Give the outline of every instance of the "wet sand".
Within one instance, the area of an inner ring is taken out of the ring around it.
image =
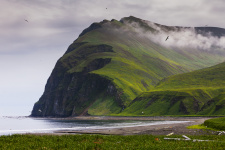
[[[188,122],[169,124],[151,125],[127,127],[110,128],[104,129],[95,129],[75,130],[64,130],[56,131],[52,134],[58,135],[69,134],[95,134],[114,135],[134,135],[141,134],[162,135],[166,135],[173,132],[174,134],[179,135],[184,135],[182,134],[189,135],[203,135],[208,134],[206,135],[213,134],[218,134],[214,131],[210,131],[198,129],[187,129],[187,126],[201,124],[206,120],[211,118],[207,117],[100,117],[89,116],[85,117],[64,118],[62,119],[65,120],[67,119],[70,120],[121,120],[159,120],[180,121],[188,121]]]

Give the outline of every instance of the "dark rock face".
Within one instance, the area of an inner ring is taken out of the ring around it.
[[[69,53],[69,52],[73,51],[83,45],[87,43],[88,42],[81,42],[77,43],[74,43],[70,45],[65,54]]]
[[[67,71],[76,65],[76,62],[69,65],[70,67],[64,65],[65,61],[58,60],[54,69],[52,73],[47,82],[44,93],[39,100],[34,106],[31,116],[36,117],[45,117],[49,116],[54,117],[63,117],[83,115],[88,115],[87,109],[94,103],[99,94],[104,94],[109,96],[114,97],[118,104],[121,105],[121,103],[118,92],[115,87],[111,82],[110,79],[107,79],[96,74],[90,73],[91,71],[103,68],[107,64],[111,62],[111,58],[96,58],[85,66],[81,72],[75,72],[71,73]],[[90,55],[94,53],[105,52],[113,52],[112,47],[105,45],[98,45],[90,46],[80,49],[76,54],[80,57],[76,57],[77,60],[86,58],[89,54]],[[75,50],[86,43],[75,43],[75,45],[71,45],[67,50],[66,54],[70,52]],[[68,57],[66,63],[70,59],[72,58]]]
[[[92,24],[82,32],[79,36],[80,37],[85,34],[91,31],[102,27],[100,23],[94,23]]]
[[[73,74],[65,74],[64,78],[62,79],[60,85],[61,83],[62,87],[58,86],[54,87],[54,85],[56,85],[54,81],[58,79],[57,78],[53,79],[50,78],[49,82],[47,84],[46,88],[47,88],[45,92],[40,99],[39,102],[36,103],[32,112],[32,116],[52,116],[57,117],[76,116],[82,114],[85,109],[86,108],[93,102],[95,101],[95,97],[96,97],[98,93],[104,92],[110,84],[110,80],[103,78],[98,75],[92,74],[88,74],[77,73]],[[47,89],[49,88],[53,90],[51,90]]]

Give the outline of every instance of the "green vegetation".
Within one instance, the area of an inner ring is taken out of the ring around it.
[[[209,87],[216,88],[220,88],[218,87],[224,88],[225,86],[225,75],[224,77],[225,71],[225,63],[221,63],[221,64],[216,65],[208,68],[202,69],[187,73],[178,75],[175,75],[167,78],[160,82],[156,87],[156,89],[176,89],[194,88],[211,88]]]
[[[204,125],[204,123],[202,124],[189,126],[186,128],[191,129],[199,129],[207,131],[213,131],[211,130],[215,131],[219,131],[219,129],[212,128]]]
[[[211,141],[204,141],[198,142],[188,141],[180,140],[182,141],[170,140],[164,140],[164,136],[142,135],[123,136],[115,135],[108,135],[110,136],[102,135],[69,135],[55,136],[47,135],[43,136],[31,135],[14,135],[12,136],[0,136],[0,149],[36,149],[40,150],[53,149],[65,149],[72,150],[70,149],[80,150],[84,149],[84,150],[88,149],[92,150],[93,149],[148,149],[192,149],[196,150],[201,149],[224,149],[225,145],[225,136],[212,135],[198,136],[187,136],[192,139],[207,140]],[[171,138],[183,138],[180,136],[176,135],[172,135]]]
[[[210,128],[218,130],[225,130],[225,118],[224,117],[222,118],[215,118],[207,120],[204,122],[204,125]]]
[[[100,96],[99,99],[96,100],[93,105],[92,104],[88,110],[88,114],[97,115],[107,114],[118,113],[122,110],[121,109],[115,101],[113,97],[105,96]]]
[[[217,118],[209,119],[203,122],[205,123],[198,125],[194,125],[187,127],[190,129],[197,129],[210,130],[214,130],[218,131],[225,130],[225,117],[219,117],[221,118]]]
[[[186,127],[189,129],[201,129],[206,130],[211,128],[207,128],[204,124],[200,124],[198,125],[194,125]]]
[[[157,86],[153,89],[148,92],[143,93],[136,98],[133,102],[122,114],[130,114],[134,111],[134,114],[139,114],[143,112],[147,115],[225,115],[225,75],[225,63],[222,63],[215,66],[191,72],[187,73],[170,76],[159,82]]]

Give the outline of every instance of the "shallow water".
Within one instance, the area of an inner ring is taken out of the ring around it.
[[[21,117],[0,117],[0,135],[22,134],[25,133],[53,133],[54,131],[61,130],[85,130],[92,129],[113,128],[125,127],[140,126],[155,125],[160,124],[168,124],[181,123],[185,121],[145,121],[123,120],[66,120],[44,119],[37,118]]]

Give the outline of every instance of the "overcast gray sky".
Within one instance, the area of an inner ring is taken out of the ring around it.
[[[161,24],[173,26],[205,26],[205,25],[225,28],[225,0],[134,0],[47,0],[0,0],[0,67],[1,71],[0,78],[0,116],[4,115],[29,115],[34,103],[37,101],[44,91],[45,84],[56,62],[63,54],[69,45],[77,38],[80,33],[92,23],[101,21],[104,19],[115,19],[119,20],[124,17],[133,16]]]

